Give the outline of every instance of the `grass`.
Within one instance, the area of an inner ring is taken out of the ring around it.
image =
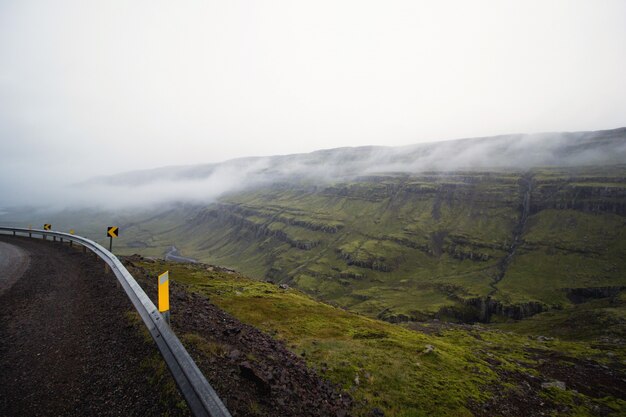
[[[474,327],[445,330],[429,335],[357,314],[317,301],[295,289],[283,290],[272,284],[250,279],[240,275],[207,270],[201,265],[168,264],[158,262],[141,264],[154,276],[164,269],[169,269],[171,279],[187,287],[188,291],[194,291],[208,296],[211,301],[243,322],[253,325],[281,340],[294,352],[303,356],[309,365],[319,370],[323,376],[344,387],[356,399],[354,412],[356,416],[367,416],[373,407],[380,407],[387,416],[471,416],[467,401],[484,402],[490,397],[485,385],[500,385],[497,371],[486,360],[496,357],[501,363],[501,368],[532,373],[533,360],[528,357],[527,348],[562,352],[575,357],[591,357],[606,360],[604,352],[594,348],[588,343],[559,340],[541,342],[523,335]],[[219,346],[206,346],[191,335],[184,335],[183,341],[197,345],[209,355],[221,355]],[[586,398],[584,404],[595,404],[600,399]],[[435,347],[433,352],[425,353],[427,344]],[[626,404],[613,398],[621,408]]]
[[[544,210],[529,219],[529,230],[524,236],[524,243],[518,254],[512,263],[505,277],[499,285],[499,297],[509,302],[517,302],[529,300],[540,300],[549,305],[570,306],[571,304],[566,297],[566,289],[625,285],[626,267],[626,219],[613,214],[600,215],[569,210]]]

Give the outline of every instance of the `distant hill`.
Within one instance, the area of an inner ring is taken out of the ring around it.
[[[626,127],[619,129],[589,132],[521,134],[426,143],[399,147],[388,147],[374,146],[321,150],[310,153],[278,156],[241,158],[220,163],[186,166],[176,166],[130,172],[89,180],[89,185],[138,186],[167,181],[198,181],[212,177],[227,177],[230,183],[236,178],[238,184],[255,184],[309,179],[330,181],[375,173],[390,172],[417,173],[428,171],[439,171],[513,168],[520,171],[534,167],[556,166],[560,167],[604,164],[609,165],[626,162]]]

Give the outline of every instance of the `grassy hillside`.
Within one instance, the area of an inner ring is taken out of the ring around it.
[[[374,409],[382,410],[385,416],[477,416],[502,415],[509,416],[546,415],[563,416],[618,415],[626,410],[620,378],[624,377],[620,362],[626,359],[624,350],[609,346],[596,346],[587,342],[571,342],[486,329],[479,326],[456,326],[435,322],[412,329],[355,314],[317,301],[294,289],[282,289],[273,284],[252,280],[233,272],[205,265],[178,264],[134,261],[134,272],[139,268],[153,277],[166,269],[170,271],[171,280],[186,287],[187,291],[196,292],[208,297],[212,302],[244,322],[255,326],[285,342],[287,347],[307,360],[308,364],[322,375],[346,389],[355,399],[354,416],[371,416]],[[566,390],[540,385],[556,380],[566,383]]]
[[[626,283],[626,166],[615,166],[610,168],[544,169],[524,173],[508,172],[468,172],[383,175],[366,177],[355,181],[320,186],[305,183],[276,186],[231,195],[206,208],[189,208],[183,215],[175,210],[147,221],[129,222],[125,233],[134,243],[120,250],[161,256],[168,245],[176,245],[185,255],[209,262],[232,267],[258,279],[287,283],[322,299],[370,316],[393,321],[417,320],[436,317],[460,321],[500,321],[504,318],[525,318],[542,311],[573,306],[571,294],[586,288],[603,298],[602,288],[618,290]]]

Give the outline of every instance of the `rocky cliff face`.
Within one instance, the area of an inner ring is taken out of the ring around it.
[[[490,322],[493,316],[496,315],[516,320],[520,320],[548,310],[550,307],[540,302],[532,301],[522,303],[508,304],[495,300],[490,297],[477,297],[463,300],[459,306],[446,306],[441,308],[436,315],[437,318],[452,318],[458,321],[467,323],[480,322],[486,323]]]
[[[550,309],[550,307],[540,302],[530,302],[511,304],[504,304],[500,301],[494,300],[489,297],[478,297],[459,301],[458,303],[441,307],[437,312],[430,314],[425,314],[418,312],[406,313],[398,313],[389,308],[382,310],[377,316],[379,319],[393,323],[399,323],[432,319],[465,323],[489,323],[494,315],[515,320],[521,320],[532,316]]]
[[[622,291],[626,290],[626,286],[610,286],[608,287],[598,287],[576,288],[571,288],[565,289],[567,296],[573,303],[577,304],[584,303],[593,299],[612,298],[618,297]]]
[[[544,209],[573,210],[595,214],[610,213],[626,217],[626,184],[617,178],[595,178],[591,181],[583,177],[572,182],[547,183],[543,182],[537,184],[532,199],[531,213],[536,213]]]
[[[320,243],[317,241],[311,241],[294,239],[282,230],[278,229],[273,229],[270,224],[259,223],[251,220],[246,216],[251,216],[259,214],[252,210],[244,210],[237,207],[230,207],[227,205],[221,205],[218,207],[201,213],[191,221],[195,223],[201,222],[209,217],[214,217],[217,221],[237,227],[241,230],[244,229],[252,232],[254,236],[258,238],[265,237],[270,237],[287,243],[293,247],[303,250],[310,250]],[[321,228],[315,229],[317,225],[300,222],[294,222],[294,224],[305,225],[313,230],[322,230]],[[335,233],[330,229],[324,229],[329,233]]]

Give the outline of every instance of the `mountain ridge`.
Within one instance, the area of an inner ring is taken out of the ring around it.
[[[590,165],[601,163],[617,163],[626,160],[626,127],[607,130],[574,132],[552,132],[528,134],[512,134],[421,143],[401,146],[373,146],[343,147],[317,150],[312,152],[270,156],[256,156],[237,158],[215,163],[158,167],[145,170],[130,171],[112,175],[96,177],[86,181],[83,185],[139,186],[165,179],[173,181],[205,179],[221,170],[233,170],[230,174],[240,174],[239,169],[244,171],[244,178],[256,175],[266,175],[265,180],[285,179],[292,175],[328,179],[347,177],[369,173],[393,171],[420,172],[426,170],[453,170],[479,168],[499,168],[512,167],[521,169],[539,166],[576,166],[588,160]],[[499,153],[501,158],[509,157],[507,161],[490,160],[490,153]],[[324,169],[316,169],[320,163]]]

